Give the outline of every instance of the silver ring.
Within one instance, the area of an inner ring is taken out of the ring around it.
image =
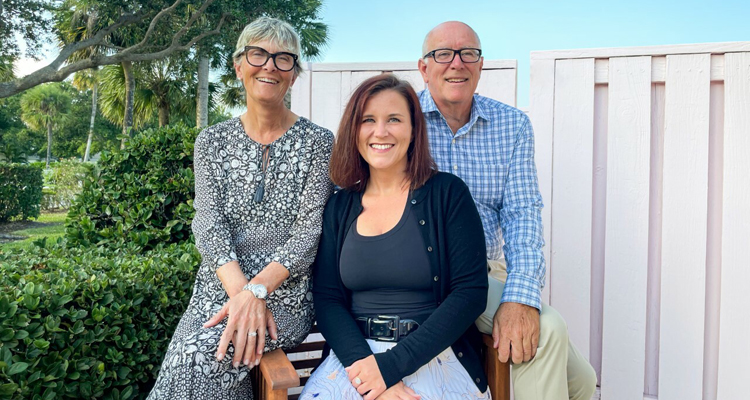
[[[257,335],[257,331],[249,331],[247,335],[249,336],[247,337],[256,337]]]
[[[358,377],[356,377],[353,382],[357,385],[361,385],[362,383],[361,379]]]

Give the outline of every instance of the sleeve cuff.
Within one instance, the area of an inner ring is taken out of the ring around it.
[[[392,356],[393,355],[390,349],[385,352],[376,354],[374,356],[381,374],[386,385],[386,388],[389,388],[401,381],[403,377],[399,375],[399,367]]]
[[[224,255],[216,257],[215,259],[216,267],[218,268],[230,262],[234,261],[238,261],[238,257],[236,255],[234,251],[230,251],[229,254]]]
[[[510,302],[524,304],[535,308],[541,311],[541,291],[539,283],[534,279],[518,274],[509,274],[502,293],[501,303]]]

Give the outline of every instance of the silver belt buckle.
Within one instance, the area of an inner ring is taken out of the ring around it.
[[[375,337],[377,340],[391,342],[395,342],[399,340],[400,336],[400,332],[399,328],[400,322],[400,318],[397,316],[378,315],[377,317],[369,319],[368,326],[368,331],[371,337]],[[392,332],[392,336],[381,336],[373,335],[373,328],[377,326],[386,328],[384,330]]]

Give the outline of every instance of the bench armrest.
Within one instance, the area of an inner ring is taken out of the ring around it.
[[[272,390],[287,389],[300,386],[300,379],[298,374],[294,367],[287,357],[283,350],[277,349],[263,355],[259,366],[265,385]]]
[[[483,343],[486,349],[485,370],[488,380],[489,388],[493,399],[498,400],[510,399],[510,367],[509,363],[501,363],[498,359],[498,351],[493,346],[493,339],[490,335],[483,334]]]

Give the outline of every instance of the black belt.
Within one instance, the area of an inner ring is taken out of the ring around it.
[[[409,319],[402,319],[398,316],[382,315],[375,317],[358,317],[356,320],[358,326],[365,338],[373,339],[383,341],[397,342],[402,338],[415,331],[420,326],[415,320]]]

